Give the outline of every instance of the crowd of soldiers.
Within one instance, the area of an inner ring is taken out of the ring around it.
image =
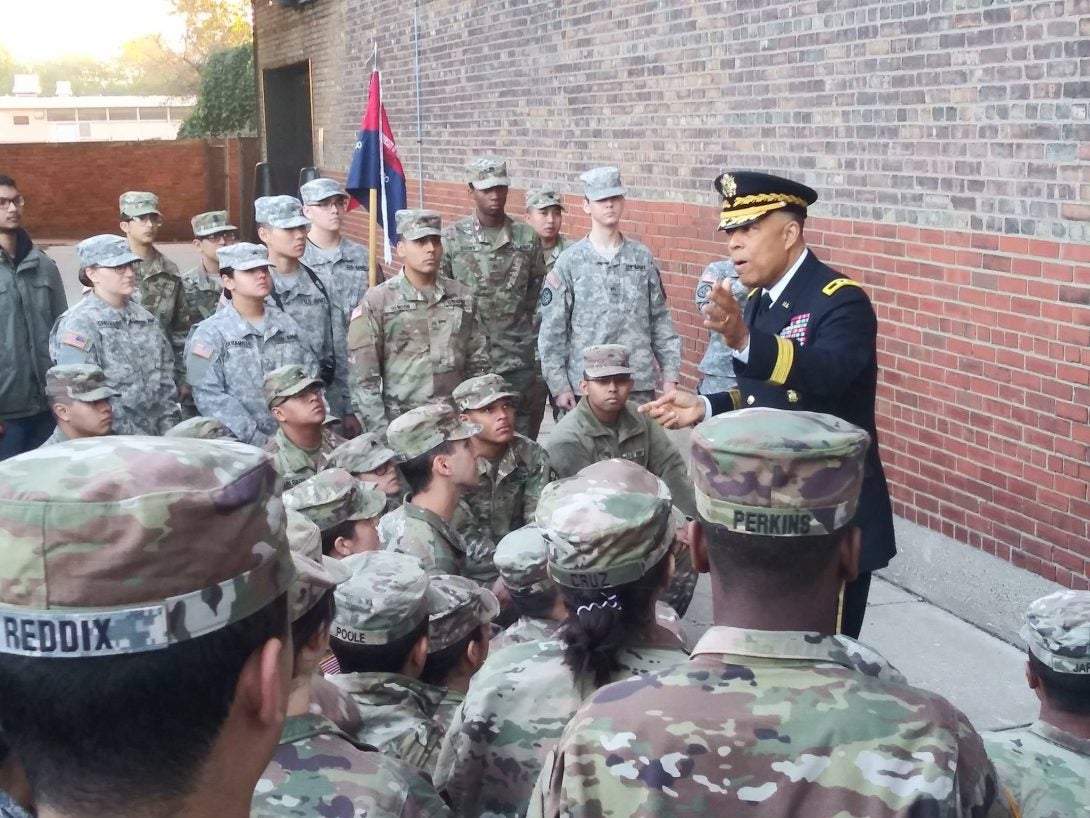
[[[84,298],[68,309],[58,269],[19,226],[24,202],[11,178],[0,179],[0,360],[0,477],[0,816],[595,816],[1090,815],[1090,592],[1062,592],[1036,601],[1026,613],[1027,677],[1042,703],[1034,725],[983,736],[941,696],[913,687],[876,652],[859,642],[871,574],[895,554],[890,506],[874,422],[877,320],[862,287],[823,265],[805,245],[803,228],[814,190],[768,173],[728,172],[715,179],[730,258],[707,267],[694,294],[710,336],[698,395],[678,389],[682,351],[652,251],[620,230],[626,192],[617,168],[594,168],[581,176],[590,234],[575,243],[562,238],[563,198],[552,186],[529,191],[525,222],[506,215],[507,165],[485,156],[466,166],[472,213],[444,230],[438,212],[407,209],[396,214],[399,272],[370,287],[367,251],[341,234],[348,196],[334,179],[313,179],[292,196],[261,197],[254,205],[260,245],[240,241],[225,212],[199,213],[191,222],[202,262],[184,275],[153,246],[162,219],[155,194],[129,191],[120,198],[122,236],[96,235],[77,246]],[[714,625],[694,641],[680,624],[701,573],[710,574]],[[688,463],[665,428],[693,427]],[[538,443],[547,404],[558,422]]]

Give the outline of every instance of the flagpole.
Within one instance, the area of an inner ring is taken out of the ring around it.
[[[377,196],[378,192],[376,188],[371,188],[369,192],[368,219],[368,248],[369,270],[369,287],[375,287],[377,283],[377,256],[376,252],[377,242]],[[377,38],[373,43],[373,47],[370,59],[374,61],[372,67],[374,71],[378,70]],[[379,154],[381,158],[383,148],[381,144],[381,117],[380,115],[379,128],[380,135]]]

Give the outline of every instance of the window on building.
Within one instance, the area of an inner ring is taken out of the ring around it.
[[[51,109],[46,111],[46,115],[47,121],[54,122],[76,122],[76,113],[75,109]]]
[[[169,110],[169,117],[172,122],[179,122],[183,121],[189,117],[193,110],[191,106],[172,106]]]
[[[82,122],[103,121],[107,120],[107,108],[80,108],[78,111],[78,120]]]
[[[168,117],[168,109],[165,107],[157,107],[153,108],[139,108],[139,117],[141,121],[167,121]]]
[[[30,124],[30,120],[29,115],[13,115],[13,124],[16,126],[27,126]]]
[[[108,111],[109,121],[136,121],[138,118],[138,108],[110,108]]]

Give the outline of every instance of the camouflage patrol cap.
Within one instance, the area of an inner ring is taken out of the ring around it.
[[[154,193],[138,191],[129,191],[122,194],[119,198],[119,210],[122,218],[132,218],[150,214],[160,214],[158,197]]]
[[[313,386],[324,386],[323,382],[309,373],[302,365],[290,364],[278,368],[265,375],[263,382],[263,392],[267,405],[271,407]]]
[[[558,207],[562,210],[565,210],[562,200],[562,195],[555,187],[549,186],[544,186],[529,190],[526,192],[526,206],[527,210],[543,210],[553,206]]]
[[[283,501],[289,509],[300,512],[317,525],[323,532],[346,521],[367,520],[377,517],[385,510],[387,496],[369,484],[362,483],[342,468],[328,468],[307,479],[285,492]]]
[[[1090,675],[1090,591],[1063,590],[1035,600],[1028,608],[1020,635],[1026,641],[1029,651],[1046,666],[1059,673],[1085,675]]]
[[[344,469],[353,474],[373,472],[396,457],[395,452],[384,445],[380,438],[375,433],[364,433],[345,442],[332,451],[328,461],[330,466]]]
[[[301,201],[293,196],[279,195],[259,197],[255,202],[255,221],[260,225],[287,229],[299,227],[309,227],[310,221],[303,214]]]
[[[350,576],[350,572],[339,560],[322,555],[321,534],[317,526],[304,515],[289,509],[287,513],[287,536],[296,573],[296,577],[289,590],[289,607],[292,621],[297,620],[313,607],[327,591],[346,581]]]
[[[429,610],[429,638],[428,653],[435,653],[454,644],[478,630],[480,625],[492,622],[500,612],[500,606],[496,597],[491,591],[464,577],[447,574],[431,576],[431,586],[437,598],[436,602]]]
[[[858,503],[869,436],[866,431],[834,416],[819,413],[755,407],[716,416],[696,426],[691,439],[691,469],[698,511],[703,519],[736,532],[769,536],[816,536],[830,533],[852,522]]]
[[[0,627],[7,636],[0,642],[0,653],[49,658],[119,655],[162,649],[221,629],[264,608],[286,592],[294,576],[277,476],[271,460],[261,451],[241,443],[134,436],[107,436],[70,441],[26,453],[0,463]]]
[[[634,371],[629,365],[629,357],[627,348],[618,344],[606,344],[587,347],[583,353],[583,368],[589,379],[603,378],[609,376],[625,374],[631,375]]]
[[[237,227],[229,223],[229,216],[227,211],[212,211],[199,214],[191,219],[191,226],[195,237],[199,238],[211,236],[224,232],[237,231]]]
[[[81,272],[86,268],[94,266],[110,268],[120,267],[140,261],[140,257],[132,252],[125,238],[111,234],[100,234],[81,241],[76,247]]]
[[[506,534],[497,545],[493,557],[495,566],[504,584],[513,594],[521,597],[541,593],[554,586],[549,576],[547,564],[548,545],[544,535],[540,529],[533,525],[527,525]]]
[[[331,636],[347,643],[358,645],[383,645],[408,635],[427,620],[430,610],[440,605],[442,601],[432,588],[428,575],[419,560],[409,555],[391,551],[376,551],[353,554],[340,561],[351,573],[351,578],[335,590],[336,613],[331,628]]]
[[[649,494],[603,489],[599,481],[576,476],[550,483],[542,492],[533,522],[543,530],[548,542],[548,564],[550,576],[560,585],[581,590],[593,590],[617,586],[638,580],[666,554],[674,539],[674,530],[670,524],[671,505],[668,499]]]
[[[474,189],[484,190],[500,186],[509,187],[510,183],[507,170],[506,162],[503,158],[495,156],[483,156],[472,159],[466,166],[466,180]]]
[[[422,406],[405,413],[392,421],[387,430],[387,440],[398,456],[399,461],[403,462],[424,454],[442,443],[470,438],[481,431],[481,426],[463,421],[449,405],[436,403]]]
[[[101,368],[92,364],[67,364],[51,367],[46,374],[46,394],[51,401],[68,399],[83,402],[93,402],[113,397],[118,397],[121,393],[107,385],[105,374]]]
[[[240,242],[217,249],[217,257],[221,271],[227,269],[239,271],[244,271],[270,266],[267,249],[264,245],[244,242]]]
[[[348,198],[348,194],[336,180],[328,178],[316,178],[300,186],[300,199],[304,205],[316,204],[336,196]]]
[[[494,374],[487,374],[465,380],[454,389],[452,397],[462,411],[481,409],[503,398],[515,398],[519,395],[511,391],[511,387],[501,376]]]
[[[182,421],[164,433],[164,437],[190,438],[210,440],[237,440],[236,436],[227,426],[217,419],[208,417],[196,416]]]
[[[397,233],[400,238],[409,241],[415,240],[431,236],[441,236],[441,215],[437,211],[417,209],[404,209],[396,212],[395,216]]]
[[[592,168],[579,176],[583,186],[585,198],[591,201],[597,201],[618,196],[627,196],[627,189],[622,185],[620,169],[610,166]]]

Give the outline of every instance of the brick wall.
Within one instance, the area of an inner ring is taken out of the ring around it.
[[[239,143],[248,140],[201,140],[8,144],[0,152],[0,172],[13,177],[28,200],[25,226],[36,239],[81,239],[97,233],[119,233],[118,198],[126,190],[146,190],[158,194],[164,218],[160,241],[187,240],[193,238],[189,220],[195,214],[212,209],[228,209],[234,218],[242,214],[242,199],[238,196],[239,176],[252,176],[252,166],[241,166]]]
[[[818,255],[865,284],[880,319],[880,432],[898,514],[1066,584],[1088,587],[1090,455],[1090,129],[1090,0],[884,3],[864,0],[660,3],[593,0],[565,3],[449,0],[420,4],[422,131],[416,131],[411,11],[388,1],[319,0],[299,11],[255,6],[260,65],[269,67],[311,58],[315,84],[315,128],[323,128],[324,171],[341,176],[347,165],[364,103],[372,37],[381,43],[385,101],[407,173],[412,202],[422,163],[426,203],[452,217],[469,211],[460,175],[466,157],[491,151],[508,156],[514,183],[508,212],[521,212],[521,188],[552,180],[568,191],[569,234],[585,230],[576,176],[593,164],[619,164],[630,189],[626,228],[649,244],[660,260],[676,323],[685,340],[686,374],[690,384],[705,341],[692,301],[696,276],[725,247],[716,234],[711,179],[726,166],[776,170],[812,184],[822,194],[807,229]],[[351,230],[362,235],[363,218],[353,217]]]

